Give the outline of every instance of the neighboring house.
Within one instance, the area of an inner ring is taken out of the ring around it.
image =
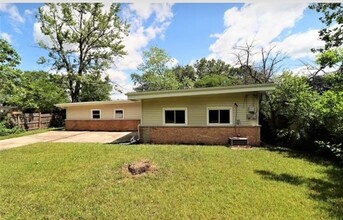
[[[140,101],[119,100],[121,101],[105,101],[89,102],[67,103],[56,104],[55,106],[66,109],[66,115],[65,126],[66,130],[80,130],[103,131],[136,131],[140,123],[141,113],[141,106]]]
[[[67,112],[66,127],[67,130],[139,130],[140,140],[143,143],[170,144],[228,144],[229,138],[236,137],[246,137],[249,145],[260,145],[260,126],[258,121],[259,115],[259,96],[266,91],[274,90],[274,84],[255,84],[250,85],[176,90],[162,91],[136,92],[128,93],[128,101],[89,102],[81,103],[77,103],[57,104],[58,107],[66,108]],[[115,110],[123,109],[124,118],[116,119],[116,114],[122,114]]]

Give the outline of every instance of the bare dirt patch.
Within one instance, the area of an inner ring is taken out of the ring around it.
[[[134,176],[138,176],[145,175],[149,173],[153,173],[157,171],[158,170],[156,165],[151,162],[151,161],[147,159],[143,159],[145,160],[142,160],[127,164],[124,165],[122,169],[125,174],[127,175]]]

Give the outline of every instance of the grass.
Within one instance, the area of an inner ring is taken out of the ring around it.
[[[30,135],[42,133],[49,131],[55,130],[59,130],[61,128],[47,128],[45,129],[39,129],[26,131],[18,133],[8,135],[4,136],[0,136],[0,140],[8,139],[12,138],[25,136]]]
[[[263,149],[247,150],[235,150],[225,147],[195,146],[124,145],[57,143],[40,143],[21,148],[17,148],[0,152],[0,219],[341,219],[343,215],[343,169],[318,160],[316,161],[293,152],[283,151],[271,151]],[[127,164],[142,159],[149,159],[158,167],[158,171],[137,177],[132,177],[123,171]]]

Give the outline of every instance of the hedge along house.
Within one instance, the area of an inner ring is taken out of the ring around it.
[[[260,94],[270,90],[274,90],[274,84],[256,84],[254,85],[245,85],[226,87],[220,87],[178,90],[143,92],[133,92],[127,94],[129,100],[141,101],[141,122],[139,127],[140,141],[144,143],[167,144],[228,144],[230,138],[235,137],[245,137],[248,145],[260,145],[259,106],[259,100]]]
[[[90,102],[68,103],[63,103],[54,105],[60,108],[66,109],[65,130],[78,130],[101,131],[137,131],[139,125],[141,120],[141,105],[140,101],[120,100],[116,101],[102,101]]]

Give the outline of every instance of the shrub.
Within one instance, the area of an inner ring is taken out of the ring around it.
[[[24,132],[26,130],[10,123],[9,118],[5,117],[1,122],[0,120],[0,136],[4,136],[12,134]]]

